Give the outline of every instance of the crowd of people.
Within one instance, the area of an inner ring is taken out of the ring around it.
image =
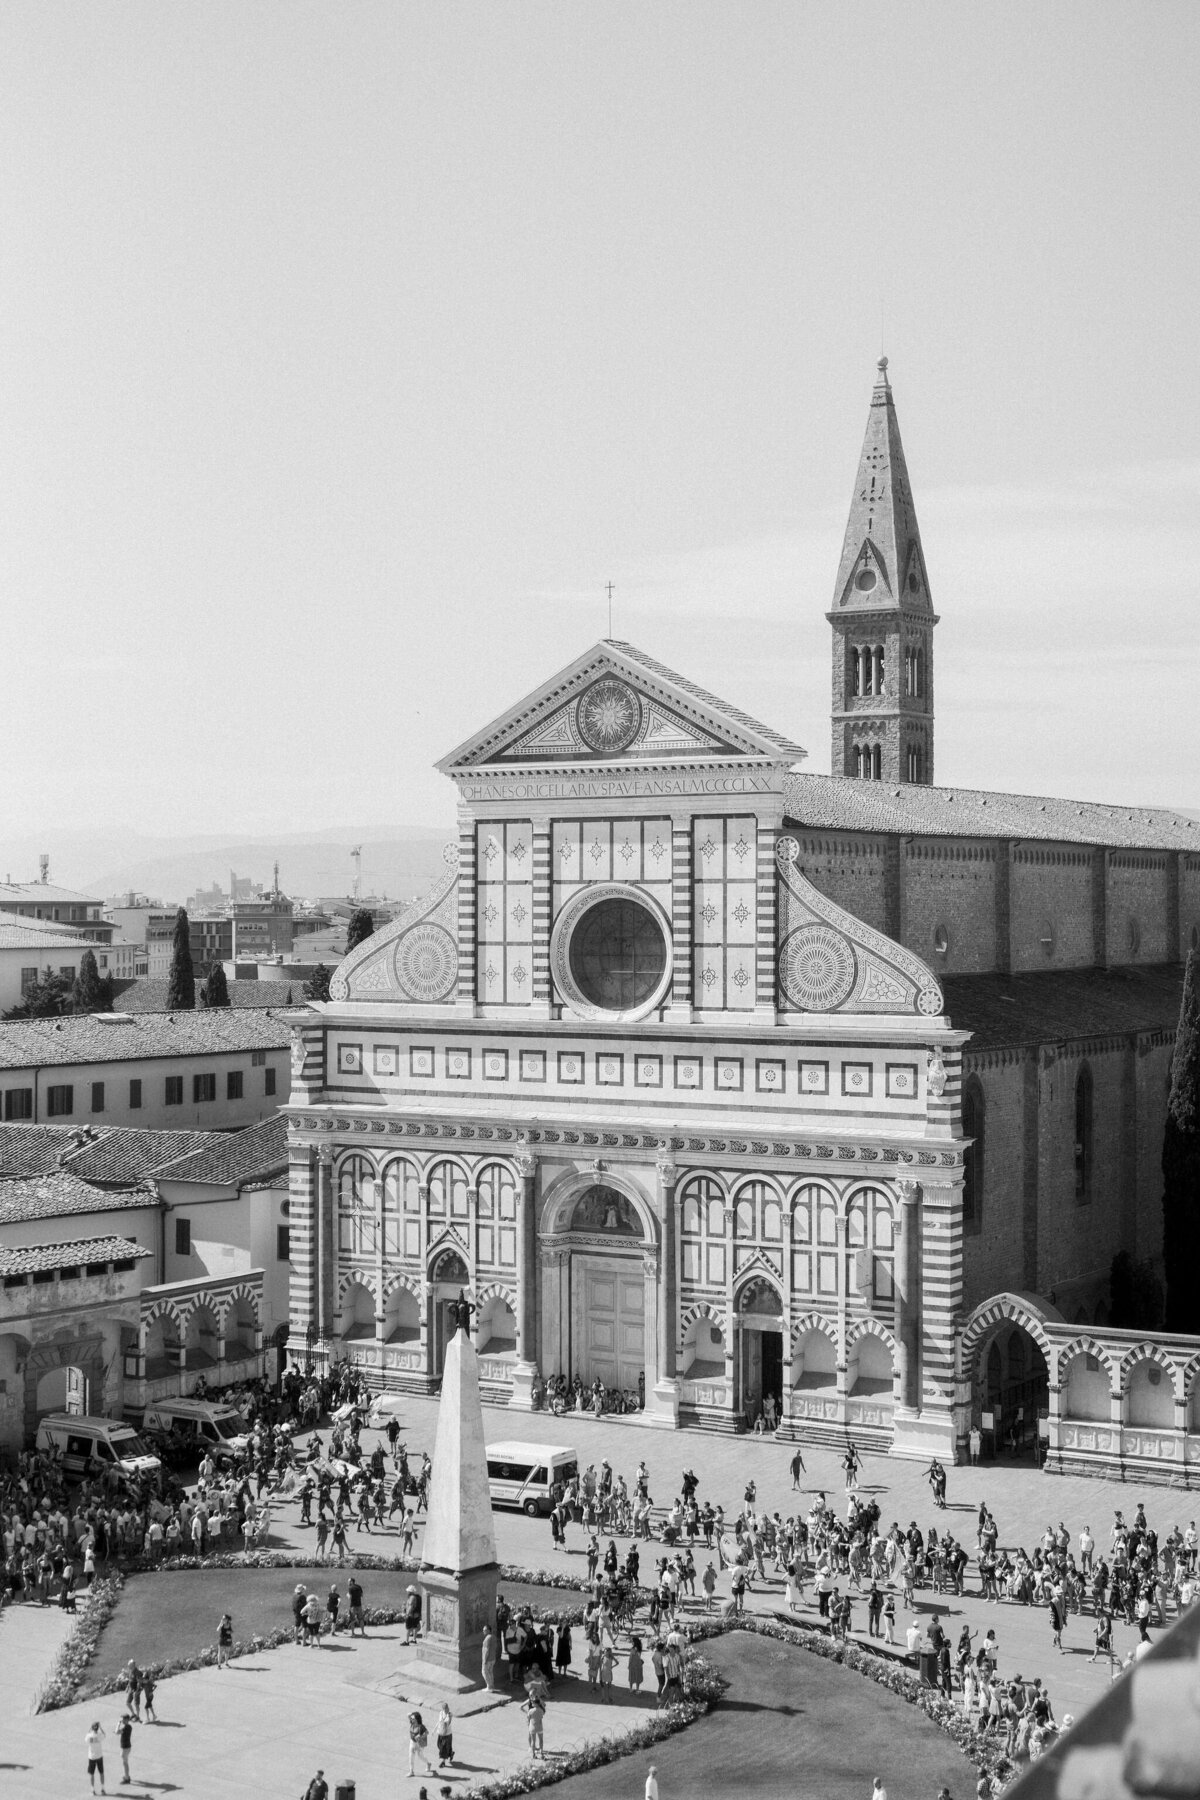
[[[1002,1546],[994,1513],[981,1503],[969,1534],[956,1524],[884,1521],[877,1498],[859,1491],[863,1459],[851,1444],[843,1457],[846,1493],[837,1508],[822,1491],[788,1511],[760,1506],[753,1478],[734,1505],[702,1493],[695,1469],[685,1467],[671,1493],[656,1500],[645,1460],[629,1479],[601,1458],[551,1490],[550,1551],[584,1554],[587,1586],[582,1629],[501,1603],[484,1645],[482,1674],[488,1686],[523,1686],[532,1754],[540,1754],[552,1684],[585,1677],[603,1704],[620,1684],[637,1694],[650,1679],[659,1706],[680,1690],[687,1652],[687,1613],[711,1612],[727,1585],[726,1612],[737,1614],[755,1590],[775,1590],[781,1608],[843,1639],[862,1631],[876,1650],[905,1659],[1011,1755],[1035,1757],[1059,1728],[1045,1681],[1000,1673],[997,1630],[946,1632],[937,1602],[963,1599],[1044,1609],[1054,1651],[1078,1650],[1117,1669],[1116,1624],[1137,1630],[1130,1657],[1200,1593],[1196,1522],[1158,1534],[1139,1503],[1129,1520],[1118,1510],[1105,1541],[1050,1523],[1035,1542]],[[344,1563],[365,1536],[397,1534],[402,1554],[413,1555],[433,1473],[428,1452],[410,1452],[394,1416],[381,1436],[364,1436],[367,1390],[345,1366],[326,1377],[289,1370],[277,1395],[261,1387],[245,1397],[248,1449],[219,1467],[207,1456],[189,1489],[171,1475],[124,1481],[113,1467],[69,1490],[56,1452],[26,1452],[0,1480],[5,1602],[73,1607],[78,1590],[115,1562],[254,1548],[267,1534],[273,1505],[294,1500],[319,1558]],[[343,1626],[362,1632],[362,1590],[352,1570],[344,1600],[336,1581],[324,1597],[299,1582],[292,1600],[296,1642],[312,1648]],[[947,1473],[935,1459],[926,1472],[937,1514],[947,1510]],[[126,1696],[130,1722],[153,1700],[137,1673]],[[790,1462],[793,1492],[799,1494],[804,1455],[796,1448]],[[233,1638],[228,1616],[217,1631],[218,1664]],[[420,1629],[420,1602],[410,1589],[409,1638]],[[1085,1642],[1070,1643],[1074,1620],[1086,1621]]]

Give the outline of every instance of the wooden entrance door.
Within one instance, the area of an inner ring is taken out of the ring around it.
[[[579,1258],[575,1262],[578,1302],[574,1339],[579,1348],[575,1370],[588,1385],[597,1377],[608,1387],[635,1388],[645,1365],[644,1284],[641,1265],[632,1261]]]

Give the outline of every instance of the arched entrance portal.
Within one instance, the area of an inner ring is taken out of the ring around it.
[[[646,1376],[647,1356],[654,1353],[653,1334],[647,1319],[647,1283],[653,1299],[653,1275],[647,1277],[644,1260],[648,1248],[643,1221],[633,1200],[616,1186],[603,1180],[566,1195],[550,1208],[544,1249],[552,1259],[543,1277],[543,1343],[547,1370],[579,1378],[589,1388],[597,1379],[607,1388],[637,1393]]]
[[[783,1368],[784,1363],[782,1301],[774,1286],[764,1278],[754,1278],[741,1289],[735,1304],[737,1389],[734,1405],[750,1425],[756,1419],[768,1398],[773,1401],[775,1418],[779,1417],[782,1409]]]
[[[90,1384],[83,1368],[72,1364],[65,1364],[43,1375],[37,1383],[35,1402],[38,1419],[47,1413],[60,1412],[82,1415],[88,1411]]]
[[[1053,1306],[1032,1296],[1003,1295],[979,1308],[965,1329],[963,1340],[964,1371],[971,1381],[971,1422],[983,1429],[985,1448],[993,1454],[1039,1461],[1039,1443],[1044,1450],[1044,1426],[1049,1414],[1048,1343],[1041,1327],[1059,1316]]]
[[[431,1344],[430,1373],[440,1378],[443,1372],[446,1349],[457,1328],[452,1305],[470,1282],[467,1267],[461,1256],[453,1250],[445,1250],[436,1258],[430,1273]]]

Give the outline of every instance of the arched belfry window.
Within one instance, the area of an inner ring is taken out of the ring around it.
[[[871,751],[871,778],[878,781],[882,778],[881,764],[882,760],[881,753],[881,745],[875,744]]]
[[[1075,1138],[1074,1142],[1075,1196],[1077,1204],[1089,1204],[1092,1196],[1093,1146],[1093,1079],[1089,1064],[1083,1063],[1077,1076],[1075,1092]]]
[[[881,696],[884,692],[885,659],[883,646],[876,646],[874,650],[874,685],[876,694]]]
[[[964,1144],[963,1228],[965,1233],[977,1233],[981,1230],[984,1189],[985,1105],[982,1087],[977,1077],[971,1076],[964,1085],[962,1100],[962,1128],[964,1140],[973,1140]]]
[[[862,693],[862,678],[860,654],[858,648],[851,648],[850,655],[851,692],[853,697],[859,697]]]

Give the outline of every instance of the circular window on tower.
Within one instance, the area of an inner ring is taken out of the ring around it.
[[[874,589],[877,584],[877,576],[874,570],[870,568],[862,568],[855,577],[855,588],[861,592],[868,592]]]
[[[672,969],[671,927],[663,910],[641,890],[619,883],[598,883],[577,893],[561,911],[551,934],[551,964],[557,989],[571,1011],[584,1018],[627,1021],[643,1017],[661,1002],[670,984]]]

